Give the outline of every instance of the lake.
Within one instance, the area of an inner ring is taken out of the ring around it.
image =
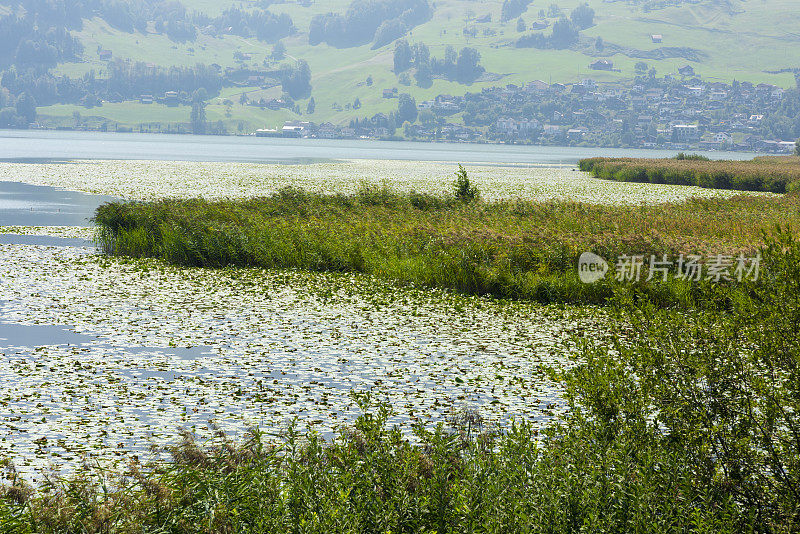
[[[68,471],[86,458],[109,465],[175,441],[179,427],[208,438],[210,421],[236,438],[255,425],[270,433],[281,432],[293,419],[328,436],[358,415],[348,391],[370,391],[396,408],[391,424],[444,422],[457,408],[479,409],[487,424],[504,426],[512,419],[525,419],[540,427],[565,410],[560,387],[546,378],[545,367],[568,365],[572,333],[597,328],[593,311],[457,295],[446,291],[413,289],[358,275],[251,269],[180,269],[150,260],[127,261],[100,255],[90,244],[89,218],[98,204],[117,197],[142,200],[166,197],[267,195],[287,185],[330,192],[352,192],[365,182],[434,193],[447,193],[456,161],[471,164],[470,173],[487,198],[569,199],[608,203],[662,202],[700,195],[727,195],[732,193],[658,184],[628,184],[599,180],[571,169],[580,157],[603,155],[666,157],[670,152],[501,145],[471,145],[39,131],[0,131],[0,228],[0,295],[0,430],[0,457],[10,457],[35,484],[38,470],[51,464]],[[753,154],[715,153],[711,157],[750,158]]]
[[[360,158],[390,158],[428,173],[428,166],[411,163],[415,145],[422,159],[508,162],[504,147],[481,146],[480,159],[463,146],[104,134],[61,132],[1,132],[0,157],[8,174],[0,183],[0,292],[0,455],[13,460],[20,472],[36,485],[48,464],[68,473],[85,459],[108,466],[125,464],[132,454],[147,458],[152,447],[174,443],[181,427],[208,438],[211,420],[235,439],[255,425],[272,434],[283,431],[293,419],[328,436],[358,415],[348,392],[370,390],[397,410],[391,424],[442,422],[461,407],[479,409],[487,425],[505,425],[510,419],[526,419],[540,426],[565,409],[558,387],[546,378],[543,367],[564,362],[565,345],[582,312],[456,295],[445,291],[402,288],[364,276],[288,271],[179,269],[149,260],[126,261],[102,256],[91,246],[88,219],[98,204],[114,197],[70,191],[104,190],[103,184],[131,181],[130,192],[165,183],[168,194],[186,195],[198,192],[197,182],[178,190],[177,179],[195,174],[213,181],[224,177],[238,183],[244,171],[253,175],[242,191],[264,182],[268,172],[285,173],[278,163],[300,163],[288,169],[310,173],[307,182],[330,180],[334,168],[341,174],[375,172],[379,167]],[[544,161],[541,156],[518,153],[516,162]],[[336,158],[359,160],[355,170]],[[68,163],[75,158],[95,160],[88,163]],[[453,173],[450,165],[440,171],[446,177]],[[408,169],[400,166],[396,172],[406,178]],[[48,184],[36,184],[37,176],[47,178]],[[170,159],[194,162],[173,165]]]
[[[44,160],[59,160],[78,159],[212,161],[270,163],[304,163],[343,159],[434,161],[450,161],[463,163],[573,165],[581,158],[596,156],[617,157],[672,157],[677,151],[519,145],[398,142],[363,140],[334,140],[259,138],[252,136],[208,136],[29,130],[0,130],[0,160],[32,162]],[[714,159],[751,159],[758,154],[734,152],[698,152]]]

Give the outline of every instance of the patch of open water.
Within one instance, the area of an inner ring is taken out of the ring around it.
[[[99,205],[105,202],[116,200],[114,197],[101,195],[90,195],[78,192],[61,190],[54,187],[32,185],[21,183],[0,181],[0,226],[90,226],[90,219]]]

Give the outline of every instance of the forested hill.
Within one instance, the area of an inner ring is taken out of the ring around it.
[[[301,118],[341,125],[360,118],[397,112],[397,94],[408,94],[418,102],[444,95],[459,96],[484,89],[541,80],[568,83],[589,77],[601,83],[633,84],[642,67],[660,77],[688,66],[703,80],[726,82],[739,81],[792,87],[800,62],[800,8],[794,0],[587,0],[284,0],[19,0],[0,3],[0,127],[22,127],[36,121],[53,126],[86,126],[86,122],[122,125],[190,123],[218,123],[222,129],[244,131]]]

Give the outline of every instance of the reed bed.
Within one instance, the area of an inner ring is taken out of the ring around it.
[[[177,265],[213,267],[237,266],[368,273],[402,283],[451,289],[467,293],[548,302],[604,304],[613,294],[614,280],[582,285],[577,276],[576,263],[581,252],[592,251],[612,261],[624,254],[658,255],[699,254],[753,254],[760,244],[762,231],[779,224],[800,222],[800,203],[794,195],[786,198],[737,197],[730,200],[691,200],[683,203],[633,207],[590,205],[572,202],[533,202],[527,201],[469,202],[417,193],[397,193],[384,188],[368,188],[354,195],[322,195],[288,188],[270,197],[228,201],[167,200],[145,203],[111,203],[99,207],[95,218],[105,250],[111,254],[159,258]],[[647,283],[645,290],[659,296],[667,305],[692,296],[692,288],[673,280],[669,284]]]
[[[765,157],[747,161],[710,161],[689,156],[681,159],[598,158],[583,159],[579,163],[580,169],[602,179],[630,182],[697,186],[705,188],[782,193],[797,191],[800,187],[800,158],[792,157]]]

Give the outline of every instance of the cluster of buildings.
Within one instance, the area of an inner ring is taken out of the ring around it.
[[[525,84],[489,88],[462,96],[443,95],[417,103],[418,119],[412,124],[390,124],[393,117],[380,113],[367,120],[346,126],[288,122],[282,131],[275,130],[258,135],[287,135],[326,138],[386,138],[402,127],[405,138],[448,140],[608,146],[628,146],[646,148],[732,150],[783,152],[794,150],[794,139],[776,139],[766,119],[779,108],[784,97],[784,89],[768,84],[709,82],[695,75],[689,66],[678,76],[639,77],[633,86],[601,84],[589,79],[573,84],[549,83],[539,80]],[[397,92],[385,90],[387,96]]]
[[[784,97],[784,89],[768,84],[706,82],[695,76],[678,80],[673,75],[662,78],[636,79],[640,82],[628,87],[613,85],[600,85],[590,78],[574,84],[548,83],[538,80],[519,87],[515,85],[486,89],[477,95],[467,95],[462,102],[464,125],[472,127],[475,138],[498,141],[605,145],[614,146],[658,147],[681,149],[730,149],[781,152],[794,150],[794,139],[778,139],[767,118],[779,109]],[[416,132],[422,136],[431,133],[430,129],[420,128]]]

